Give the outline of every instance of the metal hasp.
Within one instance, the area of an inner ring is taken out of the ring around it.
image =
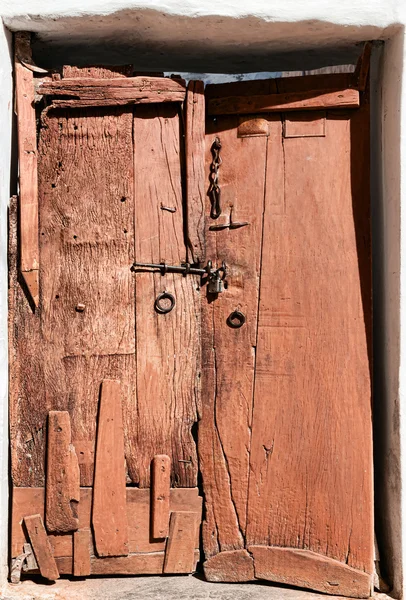
[[[206,266],[202,268],[193,266],[188,263],[183,263],[180,265],[168,265],[165,263],[140,263],[136,262],[131,266],[132,271],[149,270],[156,271],[158,270],[163,275],[169,272],[182,274],[184,276],[189,275],[199,275],[202,279],[202,284],[207,283],[208,285],[207,290],[209,294],[217,294],[224,291],[227,267],[224,261],[223,261],[221,266],[215,269],[212,266],[212,261],[208,261]]]

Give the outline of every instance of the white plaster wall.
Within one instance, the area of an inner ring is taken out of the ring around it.
[[[403,490],[406,480],[406,166],[406,111],[405,50],[406,0],[279,0],[180,0],[85,0],[0,0],[0,13],[11,30],[30,30],[38,33],[37,56],[43,59],[66,62],[99,60],[108,63],[133,62],[138,69],[179,70],[225,72],[300,70],[345,62],[359,50],[353,45],[368,39],[381,39],[386,41],[381,60],[374,65],[376,96],[375,101],[373,181],[375,226],[376,326],[375,330],[377,394],[375,400],[381,418],[376,427],[379,440],[377,463],[378,508],[382,513],[381,534],[392,571],[395,593],[399,596],[405,588],[406,560],[406,499]],[[6,36],[0,33],[0,118],[2,147],[0,151],[0,501],[0,575],[4,574],[5,560],[7,498],[6,494],[7,466],[6,267],[5,225],[9,186],[11,99],[10,66]],[[379,160],[381,146],[384,158]]]
[[[0,24],[0,127],[1,137],[0,160],[0,582],[4,581],[7,575],[8,533],[8,379],[7,325],[7,210],[10,193],[11,139],[12,107],[12,75],[10,53],[11,34]]]

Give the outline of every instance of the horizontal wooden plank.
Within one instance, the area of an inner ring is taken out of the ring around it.
[[[338,108],[354,108],[359,107],[359,91],[352,89],[342,89],[344,90],[330,91],[323,90],[317,91],[307,91],[296,93],[287,93],[247,96],[232,96],[221,98],[215,98],[208,101],[208,115],[225,114],[244,114],[270,112],[284,112],[296,110],[316,110]]]
[[[185,82],[179,79],[175,80],[161,77],[131,77],[126,78],[98,79],[85,78],[81,79],[66,79],[44,82],[38,89],[38,94],[54,96],[53,106],[63,107],[76,106],[80,107],[91,106],[101,106],[161,102],[183,102],[186,94]],[[58,96],[63,96],[63,99],[58,99]]]
[[[310,589],[330,594],[362,598],[369,598],[371,589],[371,574],[354,569],[343,563],[307,550],[265,546],[251,546],[247,549],[254,558],[255,578],[267,580]]]

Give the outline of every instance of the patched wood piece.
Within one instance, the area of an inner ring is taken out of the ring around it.
[[[127,435],[131,456],[136,457],[133,467],[141,487],[150,487],[150,460],[157,454],[167,454],[171,460],[171,482],[174,487],[196,487],[198,470],[196,444],[192,433],[200,410],[200,279],[193,275],[185,277],[176,273],[146,272],[138,269],[135,274],[137,393],[137,406],[133,429]],[[177,266],[186,261],[183,213],[181,171],[181,147],[179,113],[173,103],[137,107],[134,116],[135,226],[136,234],[135,262],[154,263],[164,262]],[[153,306],[157,295],[165,290],[175,297],[175,307],[168,314],[159,314]]]
[[[192,573],[196,567],[195,554],[195,547],[196,531],[200,522],[199,514],[192,512],[172,512],[171,515],[169,535],[167,542],[165,553],[165,559],[163,571],[166,574],[171,574]]]
[[[245,548],[239,550],[235,550],[220,552],[207,560],[204,564],[204,573],[207,580],[211,582],[247,582],[255,579],[254,566],[254,562],[252,557]]]
[[[90,554],[91,550],[91,530],[90,529],[81,529],[74,532],[73,537],[73,576],[84,577],[91,575],[91,558]]]
[[[50,411],[48,417],[46,496],[46,522],[47,530],[51,532],[63,533],[78,529],[78,521],[77,506],[80,499],[80,479],[77,455],[71,441],[71,425],[68,411]]]
[[[284,115],[283,122],[283,134],[285,138],[310,137],[325,137],[326,119],[326,114],[323,110],[322,112],[311,111],[309,112],[297,112]]]
[[[369,598],[372,590],[372,579],[371,574],[352,568],[340,562],[308,550],[260,546],[250,546],[249,551],[253,557],[255,568],[255,578],[268,580],[304,588],[310,588],[324,593],[348,597]]]
[[[128,554],[128,524],[126,510],[126,490],[123,425],[122,410],[122,400],[120,382],[112,380],[103,380],[101,387],[95,464],[92,521],[96,549],[99,556],[119,556]]]
[[[53,581],[59,578],[59,573],[46,532],[41,516],[38,514],[25,517],[24,521],[33,551],[42,576]]]
[[[20,267],[21,273],[34,306],[38,306],[39,300],[39,271],[38,204],[37,151],[36,117],[34,103],[34,84],[33,71],[20,62],[19,54],[30,55],[29,33],[22,32],[15,35],[15,84],[17,123],[19,169],[19,205]]]
[[[170,499],[170,485],[171,463],[170,458],[166,455],[156,455],[152,462],[151,498],[151,507],[152,517],[151,521],[152,529],[152,538],[158,539],[167,537],[169,529],[169,519],[170,515],[169,511]]]
[[[283,112],[301,110],[319,110],[337,108],[358,108],[360,103],[358,91],[353,89],[344,89],[346,90],[333,91],[315,90],[292,93],[282,93],[268,95],[236,96],[225,97],[218,99],[214,98],[208,101],[207,111],[209,115],[228,114],[241,114],[271,112]]]
[[[190,256],[189,263],[203,263],[205,259],[205,234],[204,227],[206,196],[206,180],[204,164],[205,148],[205,109],[204,82],[191,80],[188,85],[186,100],[186,130],[185,139],[186,161],[186,183],[187,197],[186,201],[187,211],[187,231]]]
[[[53,97],[52,105],[55,107],[64,108],[70,107],[115,106],[130,104],[135,104],[171,102],[184,102],[186,93],[186,88],[184,80],[159,77],[116,77],[111,79],[83,78],[67,78],[43,82],[38,88],[37,93]]]

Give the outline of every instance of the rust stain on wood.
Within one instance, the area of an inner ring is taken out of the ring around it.
[[[68,411],[50,411],[48,417],[46,496],[46,524],[48,531],[61,533],[76,530],[78,526],[77,506],[80,499],[80,481],[78,461],[76,453],[71,441],[71,425]]]
[[[123,425],[121,391],[120,382],[112,380],[104,380],[101,386],[95,465],[92,522],[97,552],[98,556],[118,556],[128,554],[128,526],[126,508],[126,491]]]

